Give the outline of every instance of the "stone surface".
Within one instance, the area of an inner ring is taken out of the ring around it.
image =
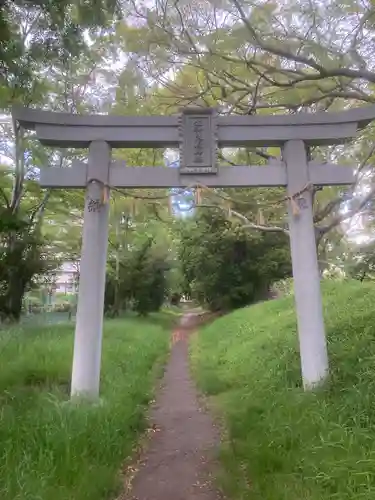
[[[305,144],[301,141],[288,141],[283,150],[283,158],[287,165],[288,183],[288,196],[293,197],[297,192],[302,193],[295,197],[293,203],[289,202],[289,221],[290,241],[298,328],[300,349],[302,378],[305,389],[310,389],[324,380],[328,373],[328,360],[320,285],[320,275],[317,255],[311,189],[303,190],[310,184],[309,170],[306,155]]]
[[[88,147],[93,140],[102,140],[107,142],[113,147],[178,147],[180,143],[178,127],[179,120],[178,116],[122,116],[100,115],[77,115],[14,107],[12,113],[13,117],[26,129],[35,129],[37,137],[43,144],[60,147]],[[237,115],[218,117],[218,142],[221,147],[270,146],[280,146],[288,140],[300,139],[311,145],[324,144],[340,144],[351,138],[362,128],[375,119],[375,106],[369,106],[336,113],[325,112],[306,114],[263,116],[243,116]]]

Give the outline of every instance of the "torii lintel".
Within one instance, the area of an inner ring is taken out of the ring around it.
[[[13,107],[12,116],[26,129],[35,130],[38,138],[43,144],[58,147],[88,147],[93,140],[105,141],[113,148],[148,147],[175,147],[180,144],[179,129],[180,115],[166,116],[128,116],[106,115],[84,115],[60,113],[19,107]],[[375,120],[375,105],[333,113],[328,112],[302,113],[291,115],[265,115],[247,116],[237,115],[217,117],[217,142],[219,147],[270,146],[280,146],[290,140],[302,140],[308,145],[338,144],[343,143],[355,136],[356,132]]]

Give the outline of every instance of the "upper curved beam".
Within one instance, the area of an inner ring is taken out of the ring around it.
[[[40,141],[47,145],[63,147],[87,147],[93,140],[105,140],[114,147],[173,147],[179,145],[178,116],[127,116],[105,115],[79,115],[38,110],[27,108],[13,107],[13,117],[26,129],[35,130]],[[311,145],[343,143],[354,136],[358,130],[363,128],[375,119],[375,105],[333,113],[325,112],[288,115],[249,116],[235,115],[218,117],[218,138],[219,146],[227,146],[238,147],[242,146],[281,145],[289,140],[300,139]]]
[[[38,125],[58,126],[91,127],[125,127],[134,126],[138,127],[149,126],[178,126],[178,116],[129,116],[107,115],[94,114],[90,115],[84,115],[46,111],[24,107],[14,106],[12,109],[12,117],[16,120],[26,129],[31,130],[35,130]]]
[[[128,116],[106,115],[83,115],[46,111],[23,107],[14,106],[12,112],[13,117],[26,129],[35,129],[35,125],[50,125],[108,127],[147,126],[178,126],[178,116]],[[219,117],[219,125],[230,126],[241,126],[306,125],[351,123],[356,122],[359,128],[363,128],[375,119],[375,105],[373,105],[332,113],[328,112],[308,113],[303,113],[288,115],[235,115]]]
[[[329,112],[307,113],[301,113],[289,115],[268,115],[240,116],[234,115],[222,117],[220,120],[224,126],[232,125],[236,125],[243,121],[243,125],[262,126],[272,126],[270,125],[286,126],[331,125],[347,123],[356,123],[359,129],[363,128],[368,125],[371,121],[375,120],[375,105],[372,105],[333,113]]]

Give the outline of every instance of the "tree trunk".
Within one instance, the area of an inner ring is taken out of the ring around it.
[[[9,280],[7,290],[2,299],[0,305],[0,313],[3,321],[10,322],[19,322],[21,316],[23,299],[27,283],[23,274],[22,268],[13,268],[8,271]]]

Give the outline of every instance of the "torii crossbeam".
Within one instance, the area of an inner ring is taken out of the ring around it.
[[[354,180],[354,168],[307,161],[306,146],[324,144],[340,144],[354,137],[357,132],[375,119],[375,105],[339,113],[326,113],[266,116],[217,116],[215,110],[198,108],[187,109],[177,116],[126,117],[97,115],[93,116],[72,115],[14,107],[13,117],[24,128],[35,131],[42,144],[59,147],[89,148],[88,164],[76,162],[71,169],[46,168],[41,170],[40,182],[43,187],[56,188],[86,188],[79,294],[75,338],[71,394],[96,398],[99,394],[100,367],[108,228],[108,203],[103,203],[103,188],[165,188],[186,187],[196,184],[215,187],[285,186],[289,197],[289,227],[303,383],[306,389],[314,387],[326,379],[328,372],[328,361],[321,301],[320,280],[316,249],[311,191],[305,188],[312,185],[338,185],[351,184]],[[180,147],[180,169],[171,169],[164,167],[125,167],[122,163],[111,161],[111,148],[138,147],[176,147]],[[281,146],[282,160],[263,167],[255,166],[217,167],[217,147],[261,146]],[[293,209],[294,202],[299,208],[297,215]]]

